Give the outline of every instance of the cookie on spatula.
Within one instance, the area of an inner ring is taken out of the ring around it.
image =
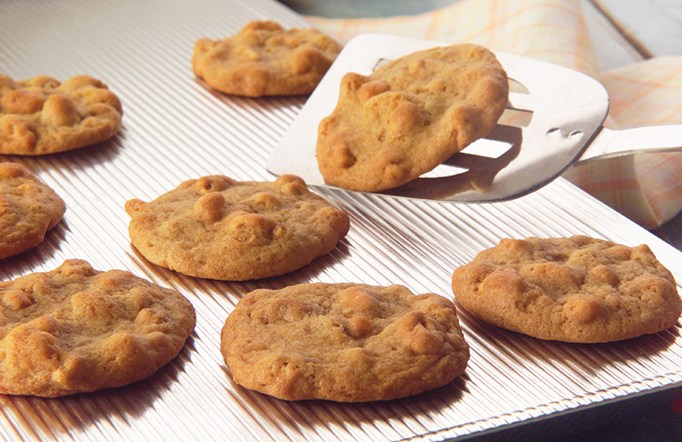
[[[484,136],[495,126],[507,103],[508,97],[508,80],[505,72],[493,53],[478,45],[463,44],[435,48],[410,54],[378,68],[368,76],[352,73],[347,74],[341,79],[340,93],[336,107],[332,113],[321,121],[318,128],[317,157],[319,169],[326,183],[351,190],[368,191],[380,191],[397,187],[410,181],[431,170],[474,141]]]

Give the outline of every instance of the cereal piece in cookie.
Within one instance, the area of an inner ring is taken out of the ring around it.
[[[5,394],[55,397],[127,385],[146,378],[176,357],[195,326],[195,313],[191,303],[176,291],[160,287],[125,271],[115,270],[100,272],[93,269],[86,261],[68,260],[51,272],[29,274],[8,282],[0,283],[0,393]]]
[[[0,167],[0,259],[10,257],[30,249],[42,243],[48,230],[56,226],[61,220],[65,211],[65,205],[62,199],[49,187],[37,179],[30,171],[20,164],[9,162],[1,162]]]
[[[8,77],[0,74],[0,154],[27,155],[42,155],[70,150],[94,144],[109,139],[121,129],[122,108],[118,98],[100,81],[84,75],[74,77],[62,83],[50,77],[42,76],[20,81],[15,81]]]
[[[448,384],[465,370],[469,355],[469,349],[459,325],[454,304],[445,298],[431,293],[415,295],[403,286],[378,287],[351,283],[331,284],[316,283],[290,286],[280,290],[259,289],[245,295],[227,319],[221,334],[221,351],[236,384],[285,400],[322,399],[341,402],[358,402],[393,399],[413,395]]]
[[[216,41],[201,39],[196,42],[193,57],[193,68],[196,75],[204,80],[212,87],[224,93],[252,97],[307,94],[313,91],[340,51],[342,47],[331,38],[314,29],[295,29],[285,30],[278,24],[272,21],[253,21],[247,25],[234,36]]]
[[[468,311],[483,320],[501,327],[541,339],[585,343],[593,343],[623,340],[662,331],[676,324],[682,310],[682,301],[678,295],[672,274],[658,262],[648,246],[642,245],[632,248],[606,241],[582,236],[574,236],[569,238],[553,238],[503,239],[497,246],[479,253],[473,261],[455,270],[452,279],[452,287],[457,301]]]
[[[506,74],[493,53],[478,45],[464,44],[436,48],[413,53],[378,68],[369,77],[350,72],[342,78],[338,102],[334,112],[320,122],[318,129],[317,156],[320,172],[328,184],[359,191],[380,191],[397,187],[410,181],[431,170],[472,142],[484,136],[495,126],[507,103],[508,95],[508,82]]]
[[[330,252],[349,230],[349,218],[346,213],[334,207],[322,198],[310,192],[302,179],[292,175],[284,175],[271,182],[238,182],[228,177],[216,175],[186,181],[176,188],[147,203],[135,199],[127,202],[125,208],[131,218],[129,233],[133,244],[150,262],[191,276],[224,280],[249,280],[279,275],[299,269],[318,257]]]

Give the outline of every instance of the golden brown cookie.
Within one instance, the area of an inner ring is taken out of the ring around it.
[[[20,164],[3,161],[0,165],[0,260],[20,253],[35,247],[43,241],[47,232],[58,224],[61,220],[65,211],[65,205],[62,199],[49,187],[37,179],[30,171]]]
[[[122,109],[118,98],[100,81],[84,75],[74,77],[62,83],[51,77],[41,76],[21,81],[14,81],[10,78],[0,74],[0,154],[29,155],[42,155],[70,150],[86,146],[109,139],[120,129]]]
[[[328,184],[359,191],[379,191],[397,187],[410,181],[429,171],[474,141],[484,136],[495,126],[507,103],[508,95],[508,83],[506,74],[494,55],[485,48],[470,44],[461,44],[416,52],[391,62],[377,69],[369,77],[350,72],[342,78],[338,103],[332,114],[322,120],[318,128],[317,157],[320,172]]]
[[[627,339],[664,330],[676,323],[682,310],[682,301],[678,295],[672,274],[658,262],[648,246],[642,245],[632,248],[606,241],[582,236],[575,236],[568,238],[503,239],[497,246],[479,253],[473,261],[454,270],[452,285],[456,300],[467,310],[484,321],[541,339],[585,343],[607,342]]]
[[[319,284],[296,284],[280,290],[259,289],[245,295],[227,319],[221,334],[221,351],[235,382],[247,388],[286,400],[321,399],[343,402],[358,402],[393,399],[413,395],[448,384],[465,370],[470,352],[459,325],[454,304],[445,298],[431,293],[415,295],[402,286],[377,287],[359,284]]]
[[[204,80],[212,87],[224,93],[252,97],[307,94],[313,91],[340,51],[342,47],[331,38],[314,29],[293,29],[285,30],[278,24],[272,21],[253,21],[240,30],[236,35],[220,40],[201,39],[196,42],[193,57],[193,68],[196,75]]]
[[[208,176],[183,182],[180,186],[148,203],[135,199],[128,201],[125,207],[131,218],[129,233],[133,244],[150,262],[192,276],[224,280],[248,280],[279,275],[299,269],[314,259],[331,251],[349,230],[349,218],[346,213],[334,207],[322,198],[310,192],[302,179],[291,175],[282,175],[273,182],[238,182],[224,176]]]
[[[94,270],[86,261],[68,260],[51,272],[29,274],[8,282],[0,282],[0,393],[6,394],[54,397],[123,386],[146,378],[170,361],[179,353],[195,325],[195,315],[192,304],[176,291],[159,287],[126,271],[116,270],[101,272]]]

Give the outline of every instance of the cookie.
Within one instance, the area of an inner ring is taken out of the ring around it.
[[[320,172],[328,184],[359,191],[380,191],[400,186],[433,169],[454,154],[485,135],[495,126],[507,103],[508,95],[508,82],[506,74],[493,53],[480,46],[468,44],[434,48],[413,53],[378,68],[369,77],[350,72],[342,78],[338,102],[332,114],[322,120],[318,126],[317,157]]]
[[[42,243],[48,230],[56,226],[61,220],[65,211],[65,205],[62,199],[48,186],[38,180],[30,171],[20,164],[3,161],[0,165],[0,259],[10,257],[30,249]]]
[[[278,24],[272,21],[253,21],[240,30],[236,35],[220,40],[201,39],[196,42],[193,55],[193,70],[198,77],[203,79],[212,87],[224,93],[252,97],[308,94],[313,91],[340,51],[342,47],[331,38],[314,29],[284,29]]]
[[[648,246],[642,245],[632,248],[604,240],[581,236],[574,236],[569,238],[502,239],[497,246],[479,253],[473,261],[455,270],[452,279],[452,286],[455,297],[462,307],[481,319],[497,326],[541,339],[581,343],[594,343],[616,341],[659,332],[676,324],[682,310],[682,304],[672,274],[658,262]]]
[[[66,151],[94,144],[109,139],[121,129],[121,119],[122,111],[119,99],[99,80],[83,75],[74,77],[62,83],[51,77],[41,76],[21,81],[14,81],[9,77],[0,74],[0,154],[25,155],[40,155]]]
[[[134,198],[124,205],[131,218],[129,232],[132,243],[150,262],[190,276],[224,280],[249,280],[279,275],[299,269],[318,257],[331,251],[349,230],[349,216],[344,212],[334,207],[322,198],[310,192],[302,179],[292,175],[284,175],[271,182],[238,182],[225,176],[216,175],[185,181],[176,188],[147,203]]]
[[[394,399],[413,395],[445,385],[464,372],[469,356],[469,349],[459,325],[454,304],[445,298],[431,293],[415,295],[403,286],[378,287],[351,283],[329,284],[297,284],[280,290],[259,289],[249,293],[242,298],[227,319],[221,333],[221,351],[235,382],[243,387],[286,400],[322,399],[340,402],[361,402]]]
[[[43,273],[33,273],[8,282],[0,282],[0,393],[5,394],[56,397],[122,386],[147,378],[177,356],[195,326],[195,312],[190,302],[176,291],[160,287],[125,271],[113,270],[102,272],[94,270],[87,262],[80,260],[68,260],[55,270]]]

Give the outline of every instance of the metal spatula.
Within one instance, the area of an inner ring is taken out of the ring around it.
[[[430,172],[403,186],[383,193],[412,197],[464,202],[487,202],[511,199],[528,193],[552,181],[574,163],[630,154],[640,151],[682,151],[682,126],[658,126],[616,131],[602,127],[608,108],[608,95],[602,85],[590,77],[563,67],[518,56],[495,53],[510,78],[509,103],[497,126],[484,138],[473,143]],[[301,111],[269,159],[267,169],[274,174],[292,173],[300,176],[312,185],[325,185],[316,162],[317,129],[320,120],[331,113],[338,99],[340,80],[345,73],[353,71],[367,76],[380,64],[416,51],[442,45],[436,42],[365,33],[348,43]]]

